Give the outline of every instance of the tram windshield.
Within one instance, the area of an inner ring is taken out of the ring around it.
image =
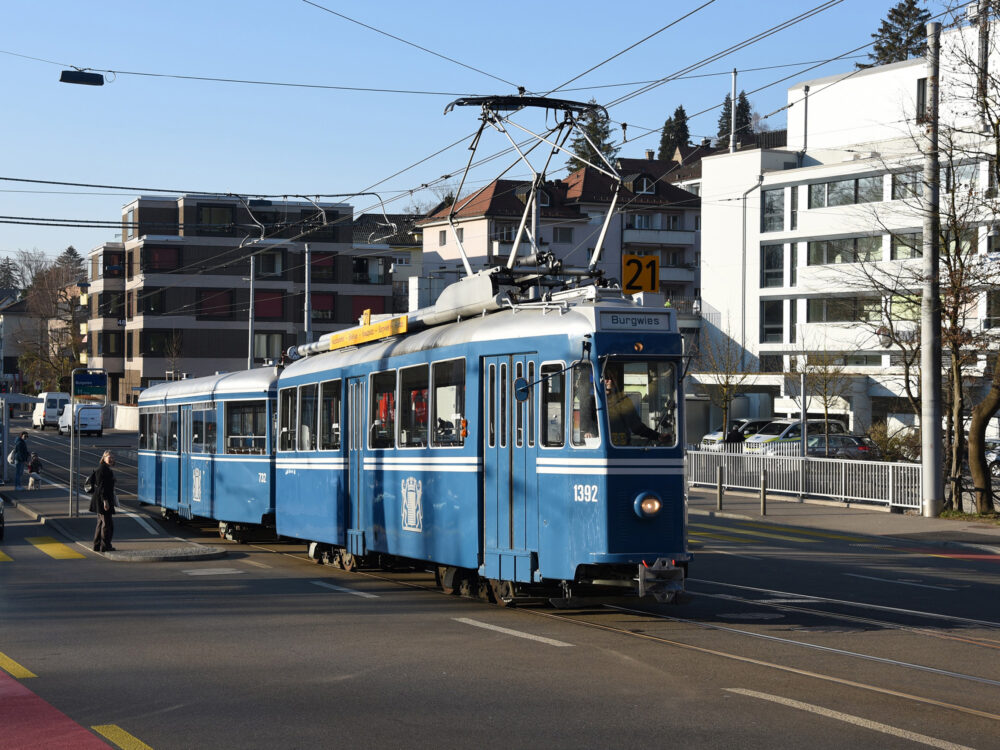
[[[624,447],[673,446],[677,444],[677,373],[675,363],[661,360],[627,360],[608,357],[602,360],[600,370],[600,390],[604,397],[611,443],[615,446]]]

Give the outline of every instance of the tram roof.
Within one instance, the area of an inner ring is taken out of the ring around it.
[[[166,382],[146,389],[140,394],[139,401],[140,407],[154,401],[159,403],[180,398],[192,399],[198,397],[212,398],[218,395],[241,393],[265,392],[273,388],[276,381],[276,374],[273,366],[210,376]]]

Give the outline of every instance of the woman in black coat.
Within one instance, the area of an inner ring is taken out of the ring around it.
[[[100,552],[115,551],[111,543],[114,529],[113,516],[115,509],[115,478],[111,468],[116,463],[112,451],[105,451],[95,472],[94,486],[89,510],[98,514],[98,519],[94,539],[94,550]]]

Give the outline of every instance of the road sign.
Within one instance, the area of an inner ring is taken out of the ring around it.
[[[73,371],[72,380],[72,395],[74,402],[82,402],[107,404],[107,373],[102,370],[90,370],[78,369]]]
[[[655,293],[659,291],[659,257],[655,255],[643,256],[639,255],[625,254],[622,258],[622,276],[624,293],[629,295],[641,292],[648,292]]]

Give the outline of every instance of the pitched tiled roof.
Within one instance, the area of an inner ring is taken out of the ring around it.
[[[625,183],[619,195],[619,207],[628,206],[654,206],[675,205],[686,208],[697,208],[700,204],[700,198],[667,182],[662,176],[668,172],[663,165],[676,164],[651,160],[633,159],[623,160],[619,159],[619,168],[622,172]],[[613,195],[612,180],[606,175],[590,168],[582,168],[568,176],[565,180],[569,200],[581,203],[609,203]],[[642,175],[646,175],[655,181],[655,194],[650,195],[633,193],[634,180]],[[661,166],[653,170],[641,168],[650,164]]]
[[[456,218],[494,217],[503,218],[518,218],[523,214],[524,208],[523,196],[529,184],[522,181],[497,179],[473,194],[461,197],[456,201],[457,207]],[[549,181],[543,187],[549,198],[550,206],[541,206],[540,215],[545,218],[584,218],[579,210],[566,204],[566,187],[561,181]],[[419,223],[439,222],[448,216],[451,207],[442,206]]]

